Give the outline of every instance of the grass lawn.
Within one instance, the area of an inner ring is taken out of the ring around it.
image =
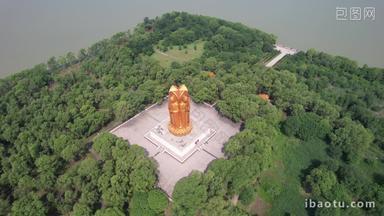
[[[327,144],[321,140],[303,141],[280,134],[276,139],[274,143],[275,152],[274,157],[274,166],[261,174],[260,180],[260,184],[257,189],[257,194],[265,201],[271,204],[271,207],[268,212],[268,215],[282,215],[289,213],[296,215],[307,215],[306,211],[304,207],[304,202],[308,195],[305,192],[301,185],[302,172],[310,166],[313,161],[319,160],[323,161],[329,159],[326,153]]]
[[[155,49],[155,53],[151,57],[159,61],[161,66],[164,67],[169,67],[172,62],[177,62],[181,63],[189,61],[193,59],[199,58],[202,55],[204,46],[204,42],[202,41],[197,41],[195,42],[190,44],[185,48],[180,49],[178,48],[180,47],[176,46],[171,47],[168,51],[164,52],[158,49]],[[195,48],[196,45],[196,50]]]

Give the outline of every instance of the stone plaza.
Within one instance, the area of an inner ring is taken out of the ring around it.
[[[158,164],[159,187],[161,188],[171,197],[175,183],[182,178],[189,175],[193,170],[204,171],[212,160],[219,158],[224,156],[222,149],[227,140],[238,132],[240,128],[240,124],[236,124],[221,115],[211,106],[207,104],[197,104],[191,101],[191,107],[190,116],[192,124],[192,129],[191,133],[185,136],[175,136],[168,131],[169,116],[167,104],[167,100],[160,104],[155,104],[110,131],[111,133],[128,141],[132,144],[136,144],[146,149],[148,156],[156,160]]]

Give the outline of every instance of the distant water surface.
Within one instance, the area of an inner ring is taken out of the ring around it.
[[[154,17],[170,11],[186,11],[191,13],[212,16],[243,23],[250,26],[278,36],[278,41],[286,45],[303,50],[313,48],[328,52],[332,54],[345,56],[357,61],[361,64],[384,67],[384,1],[380,0],[239,0],[160,0],[132,0],[128,1],[118,0],[105,1],[99,0],[0,0],[0,78],[45,61],[50,57],[63,55],[70,51],[77,53],[79,49],[87,47],[103,38],[107,38],[118,32],[130,29],[143,20],[145,16]],[[350,8],[351,7],[375,7],[375,21],[336,21],[336,7]]]

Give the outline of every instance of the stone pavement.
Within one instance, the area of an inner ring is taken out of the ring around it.
[[[146,149],[148,156],[154,158],[158,165],[159,186],[171,197],[175,184],[182,178],[189,175],[192,170],[205,171],[209,163],[213,160],[224,156],[222,149],[227,140],[238,132],[240,128],[240,124],[236,124],[221,115],[211,106],[204,104],[198,104],[191,102],[191,116],[193,129],[190,135],[182,138],[171,135],[168,131],[166,126],[169,119],[167,101],[161,104],[156,104],[152,106],[110,131],[113,134],[127,140],[132,144],[136,144]]]

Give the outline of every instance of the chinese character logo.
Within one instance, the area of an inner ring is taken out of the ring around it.
[[[375,20],[375,8],[373,7],[365,7],[364,10],[364,20],[373,20],[371,21]]]
[[[361,19],[361,8],[359,7],[351,7],[350,10],[350,20],[355,21],[360,21]]]
[[[344,7],[336,7],[336,20],[341,21],[346,21],[346,20],[350,21],[354,21],[369,20],[374,21],[375,19],[375,7],[348,7],[350,8]]]
[[[336,7],[336,20],[347,20],[348,15],[347,12],[347,8],[341,7]]]

